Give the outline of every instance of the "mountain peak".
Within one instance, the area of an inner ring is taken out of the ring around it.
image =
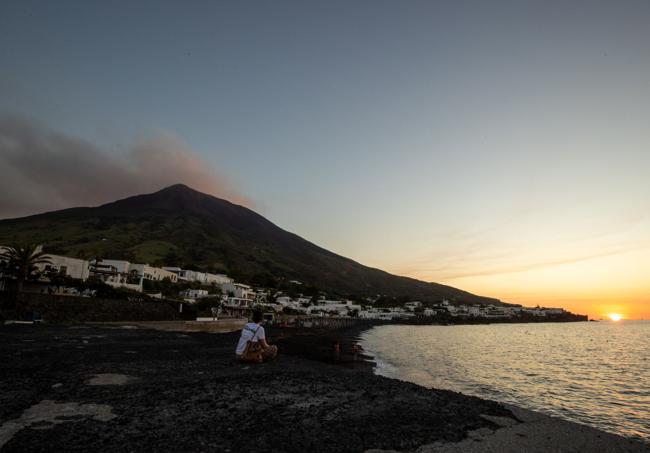
[[[171,185],[160,190],[165,191],[185,191],[183,190],[197,191],[190,187],[185,184],[181,183],[178,183]]]
[[[162,194],[181,193],[192,193],[206,195],[182,183],[177,183],[164,188],[154,193]]]
[[[144,197],[150,200],[155,200],[173,202],[173,200],[180,202],[200,202],[207,203],[232,204],[231,202],[208,193],[205,193],[181,183],[177,183],[152,193],[138,196],[132,198]]]
[[[130,197],[100,206],[100,214],[136,216],[140,217],[153,214],[158,215],[166,211],[169,215],[184,214],[215,215],[232,204],[227,201],[196,190],[184,184],[179,183],[164,188],[155,192]]]

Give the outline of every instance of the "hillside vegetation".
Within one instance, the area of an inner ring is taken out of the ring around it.
[[[285,231],[249,209],[196,191],[184,185],[175,185],[152,194],[134,196],[97,207],[67,209],[23,218],[0,220],[0,245],[16,242],[36,242],[44,245],[46,252],[89,259],[100,258],[124,259],[156,265],[179,266],[226,273],[242,281],[271,282],[276,278],[294,279],[340,295],[404,297],[426,301],[448,298],[467,303],[499,303],[494,299],[480,297],[452,287],[393,275],[378,269],[368,267],[319,247],[292,233]]]

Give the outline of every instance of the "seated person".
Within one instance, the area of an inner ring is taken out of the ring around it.
[[[276,345],[269,345],[266,341],[264,328],[261,324],[263,320],[263,315],[260,310],[256,310],[253,314],[252,318],[252,322],[247,323],[242,330],[240,338],[236,348],[236,357],[239,362],[248,362],[257,363],[274,359],[277,355],[278,349]]]

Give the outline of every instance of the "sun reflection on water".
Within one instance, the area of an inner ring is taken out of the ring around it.
[[[522,406],[626,436],[638,438],[650,443],[650,380],[646,378],[650,372],[650,321],[630,321],[621,316],[619,322],[593,323],[560,323],[435,326],[379,326],[363,334],[363,347],[378,360],[376,372],[389,377],[406,380],[428,387],[442,388]]]

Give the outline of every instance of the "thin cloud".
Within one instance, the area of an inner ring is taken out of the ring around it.
[[[589,224],[592,229],[576,228],[573,224],[552,223],[545,227],[545,235],[520,235],[516,232],[526,233],[526,228],[530,223],[517,224],[517,218],[504,219],[501,226],[475,231],[460,228],[447,234],[436,232],[423,251],[411,256],[403,263],[388,267],[392,272],[420,279],[449,282],[457,279],[517,273],[592,260],[646,249],[650,247],[645,234],[650,216],[645,213],[632,212],[601,223],[596,219]],[[546,212],[539,222],[554,216]]]
[[[442,277],[445,279],[454,279],[481,276],[485,276],[523,272],[555,266],[576,263],[616,255],[633,251],[633,249],[621,249],[618,250],[592,254],[584,256],[572,257],[561,259],[551,260],[496,268],[473,272],[461,272],[451,273]]]
[[[427,275],[435,274],[436,280],[448,281],[463,278],[508,274],[528,271],[546,268],[561,265],[570,264],[623,254],[644,249],[649,248],[650,244],[627,244],[598,253],[588,254],[563,258],[553,259],[506,265],[466,270],[461,267],[454,269],[456,266],[444,268],[428,269],[423,265],[419,270],[420,275],[426,274]]]
[[[173,136],[162,134],[154,138],[137,143],[122,155],[109,154],[87,141],[51,130],[36,122],[14,115],[0,115],[0,218],[16,217],[76,206],[91,206],[138,194],[152,192],[177,183],[183,183],[200,191],[250,207],[250,201],[239,194],[228,180],[214,170],[194,151]]]

